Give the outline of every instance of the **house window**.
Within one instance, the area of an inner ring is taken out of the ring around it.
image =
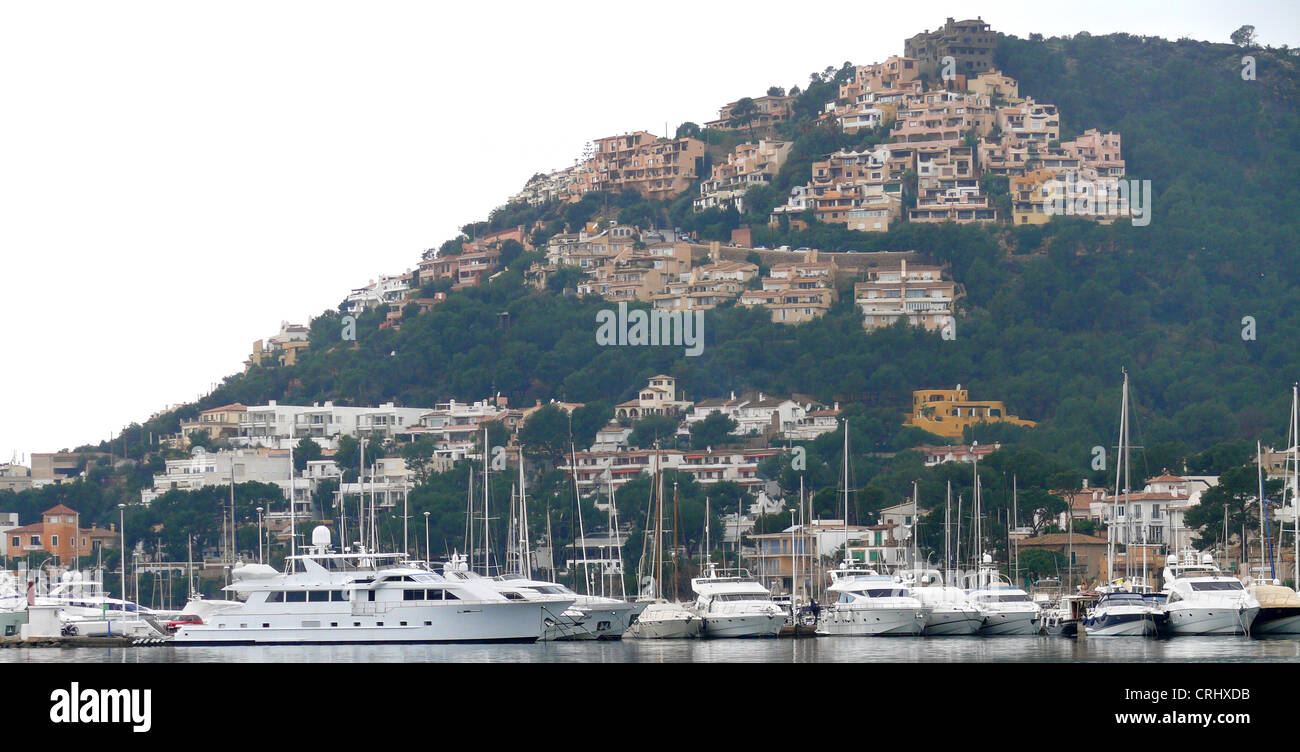
[[[59,538],[57,534],[52,536],[52,540],[51,545],[52,548],[57,548],[59,545]]]
[[[34,546],[41,546],[40,539],[40,535],[31,535],[29,541],[29,545]]]

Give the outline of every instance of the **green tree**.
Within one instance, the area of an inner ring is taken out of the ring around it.
[[[691,444],[692,448],[697,450],[720,446],[734,439],[729,434],[739,425],[735,420],[721,412],[713,412],[704,419],[691,424],[690,428]]]
[[[298,472],[303,472],[306,468],[308,462],[321,459],[322,455],[322,449],[315,441],[308,437],[303,437],[298,443],[295,448],[294,459],[294,469]]]

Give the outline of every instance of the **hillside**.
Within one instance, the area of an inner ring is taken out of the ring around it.
[[[1296,58],[1256,49],[1258,80],[1241,80],[1241,49],[1224,44],[1082,34],[1070,39],[1000,39],[996,60],[1027,95],[1060,106],[1064,138],[1094,127],[1122,132],[1129,177],[1152,180],[1155,216],[1145,228],[1060,217],[1041,227],[897,224],[887,233],[865,234],[817,224],[805,231],[760,229],[769,208],[812,162],[832,149],[880,142],[879,132],[847,136],[811,120],[845,70],[819,74],[795,102],[796,118],[781,127],[795,146],[775,188],[753,198],[750,217],[715,210],[693,215],[689,195],[668,204],[617,194],[591,194],[576,204],[501,207],[486,221],[466,226],[470,234],[542,220],[544,237],[597,216],[694,230],[704,239],[725,239],[741,222],[755,226],[754,243],[840,250],[914,250],[946,265],[967,293],[953,340],[902,325],[866,334],[851,301],[842,300],[825,317],[793,327],[772,323],[764,311],[727,307],[706,312],[703,355],[688,358],[681,347],[600,347],[595,340],[596,314],[608,302],[533,289],[522,273],[540,254],[519,254],[492,283],[455,292],[428,313],[407,312],[400,329],[381,328],[382,313],[361,316],[354,342],[341,340],[339,311],[325,312],[311,323],[311,346],[293,367],[260,367],[232,376],[201,402],[129,428],[116,452],[160,465],[145,437],[174,433],[180,419],[224,403],[309,402],[428,404],[503,394],[516,406],[554,399],[612,404],[630,398],[654,373],[672,373],[688,400],[751,389],[841,402],[851,420],[859,515],[893,502],[921,477],[925,499],[940,498],[943,481],[969,482],[960,468],[926,471],[914,452],[878,458],[926,439],[899,426],[913,389],[965,387],[975,399],[1003,399],[1011,412],[1039,423],[1031,430],[992,426],[966,437],[1012,445],[989,472],[1018,474],[1020,487],[1059,488],[1063,478],[1107,480],[1089,467],[1093,446],[1115,446],[1122,367],[1131,373],[1135,410],[1133,474],[1157,474],[1162,468],[1219,471],[1246,460],[1256,440],[1282,445],[1291,383],[1300,376],[1300,294],[1295,283],[1300,196],[1300,81]],[[113,493],[48,489],[9,505],[23,512],[62,498],[91,518],[108,523],[118,496],[128,498],[150,475],[143,466],[115,482]],[[829,434],[810,444],[808,475],[821,511],[831,513],[840,440]],[[451,537],[464,519],[459,473],[411,495],[444,519],[437,530]],[[1005,506],[1009,490],[989,483],[990,508]],[[559,500],[564,483],[553,477],[543,486]],[[788,466],[764,470],[796,484]]]
[[[377,330],[377,320],[362,320],[355,350],[336,340],[334,312],[313,322],[313,349],[300,365],[232,377],[203,403],[332,400],[358,404],[393,399],[412,405],[500,392],[516,404],[548,399],[617,401],[628,397],[651,372],[673,372],[694,399],[750,388],[905,410],[911,389],[961,383],[1041,423],[1024,440],[1060,457],[1084,457],[1092,444],[1112,445],[1121,365],[1131,371],[1146,446],[1178,442],[1195,451],[1229,439],[1280,438],[1288,386],[1299,369],[1292,333],[1300,322],[1300,300],[1292,280],[1300,152],[1296,60],[1259,52],[1258,81],[1241,81],[1240,50],[1229,45],[1081,34],[1072,39],[1001,40],[996,57],[1007,74],[1020,79],[1023,91],[1060,106],[1066,133],[1098,126],[1123,133],[1130,176],[1152,180],[1155,216],[1149,227],[1109,226],[1062,218],[1043,228],[901,225],[888,233],[867,235],[829,227],[785,234],[790,244],[808,245],[828,234],[845,250],[916,249],[947,263],[969,294],[955,341],[906,330],[865,334],[847,305],[824,319],[792,328],[770,324],[763,315],[739,309],[709,312],[704,356],[690,359],[671,348],[599,348],[593,338],[595,313],[604,303],[535,292],[523,286],[520,273],[529,256],[487,288],[458,292],[445,305],[405,322],[400,332]],[[546,208],[505,207],[487,225],[509,226],[534,213],[572,222],[612,205],[634,215],[676,210],[626,196],[592,196],[576,205]],[[809,122],[795,123],[797,152],[823,136]],[[1256,340],[1242,340],[1244,316],[1256,321]],[[508,310],[509,329],[498,320]]]

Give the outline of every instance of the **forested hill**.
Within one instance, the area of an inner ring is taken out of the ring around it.
[[[267,401],[429,404],[452,397],[467,401],[500,392],[516,404],[552,399],[613,402],[628,399],[655,372],[673,373],[691,400],[752,388],[780,394],[803,393],[849,405],[849,414],[864,416],[865,451],[898,445],[898,422],[913,389],[964,386],[978,399],[1002,399],[1020,416],[1040,421],[1038,429],[1004,435],[1083,467],[1092,445],[1114,445],[1122,366],[1130,371],[1138,416],[1133,441],[1155,449],[1154,469],[1225,440],[1283,442],[1291,382],[1300,377],[1300,295],[1297,291],[1300,153],[1298,58],[1281,53],[1199,42],[1080,34],[1072,39],[1001,39],[996,57],[1004,72],[1020,81],[1020,94],[1058,105],[1065,139],[1093,127],[1120,132],[1130,177],[1152,180],[1154,218],[1145,228],[1060,217],[1040,228],[898,225],[887,234],[861,234],[815,226],[807,232],[761,231],[755,241],[832,249],[918,250],[946,263],[968,293],[954,340],[901,327],[865,334],[849,301],[822,319],[795,327],[771,324],[765,312],[728,308],[707,312],[705,352],[691,359],[678,347],[599,347],[594,336],[600,301],[538,291],[524,285],[522,271],[537,255],[516,257],[507,273],[485,287],[457,292],[427,314],[408,313],[399,331],[378,328],[378,314],[360,320],[355,343],[340,341],[338,312],[327,312],[312,323],[312,347],[293,368],[259,368],[232,378],[199,404],[162,417],[143,430],[174,431],[177,418],[220,403]],[[606,197],[563,207],[503,207],[488,225],[543,219],[554,232],[586,210],[669,221],[709,237],[751,217],[690,218],[681,206]],[[791,122],[792,164],[823,147],[862,142],[814,125],[811,117],[836,81],[813,79],[795,108],[806,115]],[[1244,53],[1256,58],[1256,80],[1242,78]]]

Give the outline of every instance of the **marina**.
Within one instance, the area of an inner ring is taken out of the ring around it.
[[[346,664],[377,663],[573,663],[596,664],[645,663],[973,663],[1031,662],[1042,663],[1157,663],[1180,662],[1231,663],[1251,662],[1300,663],[1300,639],[1293,637],[1254,638],[1225,636],[1148,639],[1062,639],[1040,636],[996,638],[968,637],[900,637],[885,639],[869,637],[745,640],[639,640],[535,643],[528,645],[336,645],[314,646],[162,646],[73,648],[61,649],[19,647],[0,651],[0,663],[323,663]]]

